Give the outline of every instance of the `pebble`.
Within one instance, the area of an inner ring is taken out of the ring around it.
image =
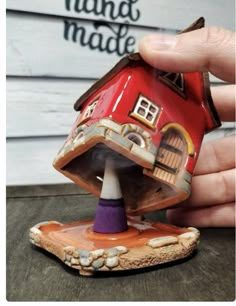
[[[150,239],[147,244],[152,247],[154,248],[161,247],[166,245],[178,243],[178,238],[174,236],[163,236],[165,237],[161,237]]]
[[[80,250],[79,253],[80,258],[86,258],[90,256],[90,251],[86,250]]]
[[[72,257],[71,262],[72,265],[79,265],[80,262],[79,259],[75,258]]]
[[[72,246],[65,246],[67,247],[63,247],[65,248],[63,249],[66,254],[72,255],[74,250],[74,247]]]
[[[94,261],[93,261],[92,265],[95,270],[99,269],[100,268],[104,265],[104,259],[102,258],[103,259],[98,259]]]
[[[109,268],[113,268],[119,265],[119,260],[117,256],[112,256],[114,257],[110,257],[106,258],[105,263],[105,265]]]
[[[74,254],[74,257],[80,257],[81,252],[82,253],[82,255],[84,250],[78,248],[78,249],[75,250],[73,254]],[[86,250],[86,252],[87,252],[87,251]]]
[[[80,263],[82,266],[86,266],[86,267],[90,265],[92,263],[93,259],[92,254],[91,256],[90,251],[86,250],[81,250],[79,255],[80,259]]]
[[[81,260],[79,261],[81,265],[86,267],[90,265],[92,261],[92,257],[89,257],[87,258],[84,257],[79,259]]]
[[[30,233],[35,234],[41,234],[41,231],[36,227],[34,227],[30,229]]]
[[[193,227],[188,227],[188,229],[197,234],[199,234],[200,233],[198,229]]]
[[[32,235],[31,240],[32,238],[33,243],[38,244],[40,243],[40,238],[38,236]]]
[[[65,256],[65,260],[69,262],[71,261],[72,257],[70,255],[66,254]]]
[[[196,233],[192,232],[188,232],[184,233],[178,236],[181,240],[181,238],[187,239],[191,239],[196,237]]]
[[[127,253],[128,251],[128,249],[124,246],[116,246],[116,248],[119,252],[121,254]]]
[[[117,248],[109,248],[111,249],[107,249],[106,248],[105,253],[107,256],[108,257],[112,257],[118,255],[118,253],[119,253]]]
[[[91,251],[91,253],[94,259],[98,259],[96,258],[100,257],[104,255],[104,249],[96,249],[98,250]]]

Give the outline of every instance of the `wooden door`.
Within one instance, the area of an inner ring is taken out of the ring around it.
[[[164,134],[159,147],[155,165],[156,166],[155,175],[162,179],[170,183],[174,183],[175,179],[179,172],[184,166],[184,162],[186,158],[187,154],[187,145],[185,140],[179,131],[173,129],[169,129]]]

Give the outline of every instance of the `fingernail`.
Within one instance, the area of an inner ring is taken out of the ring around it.
[[[174,48],[176,44],[176,36],[172,35],[164,35],[160,34],[162,35],[151,35],[146,37],[146,41],[145,43],[147,47],[153,50],[166,50]]]

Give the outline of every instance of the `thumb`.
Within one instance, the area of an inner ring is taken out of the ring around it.
[[[213,27],[209,27],[174,36],[170,35],[156,34],[143,37],[139,42],[139,51],[144,60],[154,67],[164,70],[174,72],[208,71],[217,77],[228,82],[235,83],[235,33],[222,28]]]

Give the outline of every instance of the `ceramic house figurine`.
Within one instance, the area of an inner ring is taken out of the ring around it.
[[[193,228],[179,228],[169,225],[137,220],[131,216],[140,215],[146,212],[169,207],[186,199],[191,191],[191,178],[198,156],[204,134],[220,126],[220,122],[212,101],[207,73],[174,73],[157,70],[144,62],[138,52],[125,57],[111,70],[78,99],[74,106],[76,111],[80,111],[77,119],[65,143],[54,160],[54,167],[66,176],[99,198],[95,221],[77,222],[67,225],[55,222],[39,224],[33,227],[30,234],[33,243],[48,250],[60,258],[67,264],[79,270],[82,275],[100,270],[123,270],[144,267],[185,257],[195,249],[199,238],[199,231]],[[204,19],[202,17],[185,31],[195,30],[204,26]]]

